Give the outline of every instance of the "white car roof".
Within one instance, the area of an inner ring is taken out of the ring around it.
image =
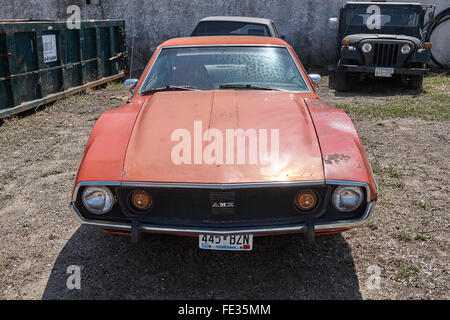
[[[270,19],[262,18],[249,17],[233,16],[209,16],[211,17],[206,17],[200,20],[200,22],[211,21],[227,21],[242,22],[247,23],[262,24],[266,25],[271,23],[274,22]]]

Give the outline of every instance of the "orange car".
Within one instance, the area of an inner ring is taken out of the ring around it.
[[[73,190],[71,208],[82,222],[112,233],[129,234],[137,242],[143,232],[198,236],[200,248],[223,250],[252,250],[254,235],[303,233],[310,243],[316,235],[346,231],[368,220],[377,197],[376,187],[370,166],[352,122],[343,110],[328,107],[316,94],[312,82],[320,80],[318,75],[307,75],[292,48],[280,38],[237,36],[174,38],[159,46],[139,80],[131,79],[125,83],[132,88],[132,97],[121,107],[107,111],[98,120],[88,141]]]

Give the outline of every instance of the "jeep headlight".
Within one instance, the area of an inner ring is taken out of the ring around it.
[[[364,43],[361,48],[364,54],[365,52],[366,54],[372,51],[372,45],[369,43]]]
[[[363,201],[364,195],[362,188],[353,186],[339,186],[334,190],[332,197],[332,202],[335,208],[343,212],[348,212],[356,210],[360,206]]]
[[[99,215],[105,214],[109,212],[112,208],[114,204],[114,197],[111,191],[107,187],[99,186],[89,186],[91,187],[86,187],[83,191],[81,196],[83,204],[88,211],[94,214]]]
[[[406,44],[402,46],[401,49],[401,53],[405,55],[410,53],[411,51],[411,47],[407,44]]]

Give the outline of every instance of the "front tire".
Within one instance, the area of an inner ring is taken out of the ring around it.
[[[409,80],[408,85],[409,88],[415,90],[422,90],[423,88],[423,82],[424,76],[422,75],[412,75]]]
[[[335,84],[334,86],[337,91],[348,91],[349,87],[349,75],[347,72],[341,71],[337,71],[336,73],[335,80]]]
[[[330,71],[329,74],[329,78],[328,87],[331,89],[336,89],[335,85],[336,83],[336,71]]]

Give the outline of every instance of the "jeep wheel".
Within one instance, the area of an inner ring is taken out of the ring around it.
[[[336,72],[334,71],[330,71],[329,73],[329,77],[328,86],[330,89],[335,89],[336,81]]]
[[[346,72],[341,71],[337,71],[336,73],[335,80],[335,89],[339,91],[347,91],[349,88],[349,74]]]
[[[423,86],[423,80],[424,76],[422,75],[411,75],[408,83],[408,87],[411,89],[418,90],[422,90]]]

